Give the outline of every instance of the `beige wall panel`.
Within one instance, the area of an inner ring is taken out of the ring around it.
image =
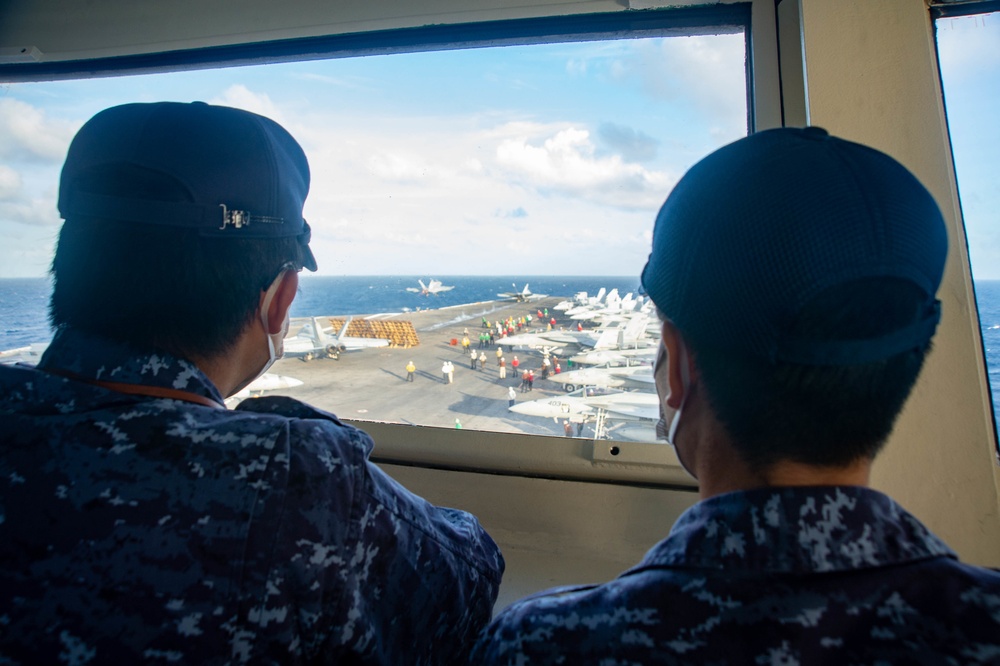
[[[1000,507],[998,501],[998,475],[978,322],[972,300],[971,281],[941,96],[930,13],[922,0],[800,0],[805,49],[806,91],[810,121],[836,134],[877,147],[906,164],[933,193],[947,220],[950,246],[944,279],[939,295],[944,315],[935,340],[935,349],[885,451],[877,462],[872,483],[896,498],[970,562],[1000,566]]]
[[[382,464],[383,469],[408,488],[436,504],[472,511],[501,547],[507,566],[497,605],[499,609],[524,596],[554,586],[605,582],[638,563],[648,550],[667,535],[676,518],[697,500],[697,493],[690,491],[646,488],[600,483],[587,483],[437,470]]]

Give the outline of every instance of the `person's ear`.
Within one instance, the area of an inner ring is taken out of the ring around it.
[[[267,335],[273,335],[282,331],[285,317],[297,292],[298,286],[298,273],[294,270],[285,270],[276,280],[275,293],[268,306],[267,318],[268,326]],[[264,307],[266,291],[261,293],[261,302],[260,307]]]
[[[671,322],[663,322],[661,334],[663,344],[667,352],[667,378],[669,392],[665,400],[666,405],[677,410],[681,405],[686,391],[690,390],[691,381],[695,373],[694,365],[679,330]]]

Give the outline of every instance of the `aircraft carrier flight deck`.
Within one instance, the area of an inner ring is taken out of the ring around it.
[[[299,380],[302,384],[278,391],[349,420],[387,422],[453,428],[460,426],[465,429],[565,436],[565,425],[562,420],[525,416],[508,411],[509,386],[515,388],[518,402],[566,395],[565,385],[542,377],[543,354],[540,350],[520,349],[513,351],[498,338],[496,345],[480,349],[478,337],[484,329],[482,319],[493,322],[532,314],[531,326],[515,333],[546,330],[538,321],[537,312],[547,310],[557,321],[555,328],[576,329],[578,324],[552,308],[564,299],[549,297],[529,302],[492,301],[411,312],[354,316],[354,320],[409,322],[419,341],[415,346],[393,346],[341,352],[337,360],[320,353],[310,360],[287,356],[277,361],[269,372]],[[535,378],[532,392],[521,392],[521,377],[515,378],[511,366],[515,354],[520,361],[520,370],[533,369]],[[468,352],[463,351],[461,341],[467,328],[471,348],[486,355],[485,365],[472,370]],[[507,379],[500,379],[495,347],[502,346],[507,367]],[[557,353],[549,359],[551,364],[558,360],[564,373],[568,368],[568,356],[577,351],[577,347],[565,347],[566,359]],[[441,368],[447,360],[454,364],[454,383],[446,382]],[[591,439],[595,435],[592,424],[572,432]],[[292,319],[290,335],[308,324],[308,319]],[[407,365],[411,360],[415,368],[413,382],[407,381]],[[344,322],[345,317],[316,317],[322,322]]]

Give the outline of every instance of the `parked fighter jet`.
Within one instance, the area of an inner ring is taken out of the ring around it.
[[[648,365],[602,368],[588,368],[564,372],[548,376],[550,381],[562,384],[567,391],[572,391],[585,386],[652,389],[654,385],[652,367]]]
[[[509,407],[509,411],[525,415],[590,425],[596,439],[610,438],[655,443],[657,439],[655,424],[659,417],[659,399],[655,393],[638,391],[627,392],[603,389],[583,388],[562,397],[546,398],[518,403]]]
[[[574,344],[586,349],[595,350],[615,350],[632,349],[655,346],[656,340],[647,334],[648,314],[631,314],[623,327],[617,324],[596,329],[582,330],[562,330],[540,331],[536,333],[524,333],[501,338],[501,343],[514,349],[536,349],[549,348],[553,350]],[[593,363],[606,363],[596,361]]]
[[[26,363],[32,365],[36,365],[47,348],[49,343],[33,343],[27,346],[1,351],[0,352],[0,364],[7,364]]]
[[[305,361],[322,356],[339,360],[340,353],[346,351],[354,351],[370,348],[385,347],[389,345],[389,340],[383,339],[348,336],[347,331],[352,318],[348,318],[338,334],[332,335],[323,327],[318,318],[312,316],[311,323],[305,324],[296,336],[284,338],[284,355],[288,357],[297,357]]]
[[[535,294],[530,291],[527,282],[521,292],[506,292],[498,293],[497,296],[504,299],[508,299],[517,302],[526,302],[541,299],[547,296],[543,294]],[[515,288],[517,286],[512,284]]]
[[[434,295],[454,289],[454,286],[443,286],[440,280],[432,279],[431,278],[426,286],[423,281],[418,279],[419,287],[420,288],[412,287],[405,288],[408,292],[419,293],[425,296]]]
[[[565,300],[554,306],[554,310],[580,312],[589,307],[593,308],[597,306],[606,295],[607,291],[603,286],[595,296],[589,296],[586,291],[577,292],[571,300]]]
[[[584,421],[596,416],[599,410],[604,410],[609,418],[624,420],[637,420],[656,421],[659,417],[659,402],[655,393],[599,390],[583,388],[566,395],[521,402],[509,407],[509,411],[524,415],[560,419],[567,419],[573,422]]]
[[[583,331],[565,330],[542,331],[534,333],[524,333],[511,336],[505,336],[500,339],[500,344],[515,350],[524,349],[546,349],[550,352],[561,353],[564,347],[568,345],[577,345],[588,349],[616,347],[619,336],[619,329],[606,329],[604,330],[587,330]]]
[[[302,381],[295,378],[266,372],[235,394],[225,399],[225,403],[227,407],[232,408],[245,399],[259,396],[266,392],[273,391],[282,390],[302,385]]]
[[[545,418],[564,419],[577,423],[588,420],[596,415],[596,408],[586,402],[583,388],[575,393],[567,395],[521,402],[515,404],[509,407],[509,411],[523,415]]]
[[[582,365],[613,366],[644,364],[652,363],[659,349],[653,345],[645,348],[633,349],[597,349],[574,355],[570,359],[573,363]]]

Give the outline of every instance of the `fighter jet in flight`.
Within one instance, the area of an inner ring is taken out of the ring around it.
[[[420,294],[425,296],[434,295],[454,289],[454,286],[444,286],[440,280],[430,279],[426,286],[423,281],[418,279],[419,287],[410,287],[406,288],[407,291]]]

